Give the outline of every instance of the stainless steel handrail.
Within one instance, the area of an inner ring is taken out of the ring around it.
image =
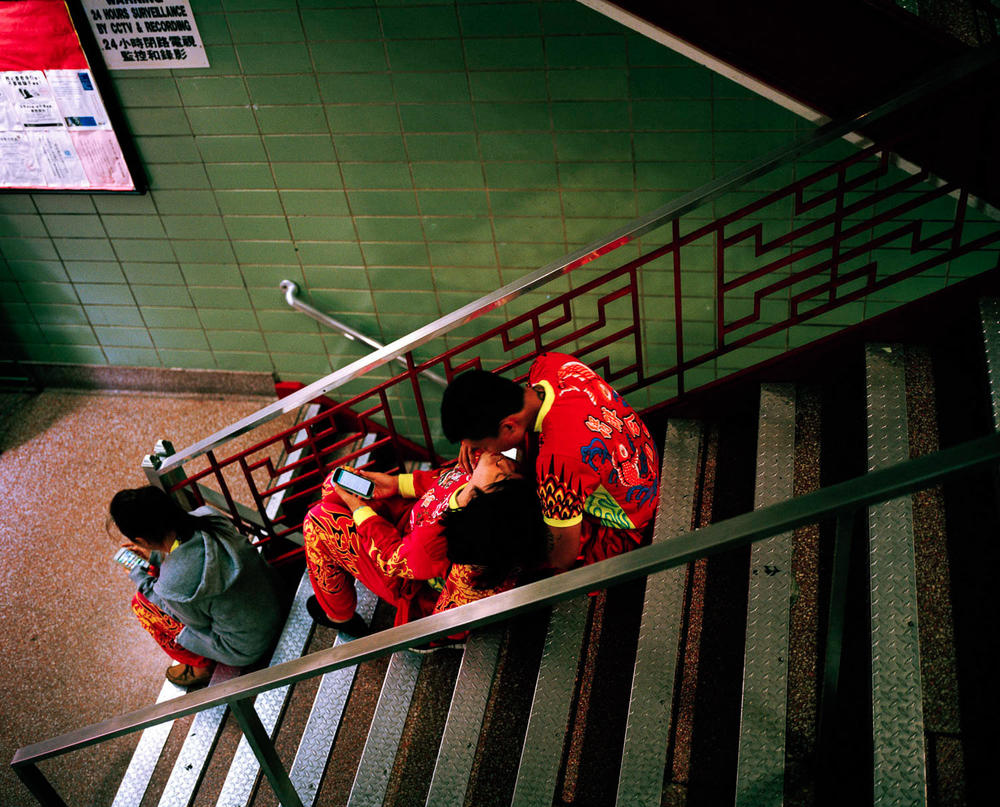
[[[164,460],[159,471],[160,475],[272,419],[295,409],[390,361],[398,358],[431,340],[501,307],[525,293],[535,289],[691,211],[752,180],[842,137],[872,124],[984,67],[998,59],[1000,48],[994,47],[969,52],[946,67],[935,69],[930,75],[887,103],[843,121],[827,123],[789,145],[774,150],[688,193],[625,225],[606,237],[597,240],[425,325],[364,357],[269,405]]]
[[[284,278],[278,286],[283,292],[287,304],[294,309],[308,316],[321,324],[339,332],[349,340],[363,343],[377,350],[383,348],[383,344],[365,335],[348,325],[324,313],[297,297],[299,289],[297,284],[293,281]],[[442,386],[447,386],[447,381],[443,377],[430,371],[423,371],[422,375]],[[406,360],[401,357],[396,357],[397,362],[408,368]]]
[[[251,697],[263,692],[461,631],[493,623],[579,595],[755,542],[820,520],[904,495],[929,486],[957,473],[996,465],[1000,459],[1000,435],[994,434],[833,485],[762,509],[753,511],[590,565],[341,645],[233,679],[225,683],[132,712],[18,749],[10,765],[22,769],[45,759],[219,705]]]

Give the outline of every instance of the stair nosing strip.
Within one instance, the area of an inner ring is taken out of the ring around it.
[[[980,315],[983,335],[989,386],[991,409],[993,415],[994,429],[1000,432],[1000,301],[996,298],[985,298],[980,301]]]
[[[273,666],[300,657],[307,643],[313,627],[313,621],[306,610],[305,603],[313,590],[306,570],[302,576],[292,603],[287,620],[268,666]],[[218,807],[245,807],[252,796],[260,771],[260,766],[246,738],[241,738],[217,802]],[[284,686],[260,693],[254,700],[254,707],[268,735],[272,738],[290,691],[290,686]]]
[[[335,739],[336,735],[358,667],[354,665],[322,675],[317,692],[289,773],[289,777],[304,806],[309,807],[314,803]],[[356,612],[369,623],[379,599],[360,582],[356,582],[357,596]],[[338,646],[348,641],[338,633],[333,646]]]
[[[511,807],[530,807],[552,803],[565,740],[568,720],[591,599],[585,596],[557,603],[552,609],[516,779]]]
[[[493,681],[495,677],[505,625],[496,625],[473,632],[467,641],[454,690],[426,800],[427,807],[462,807],[470,782],[478,740],[481,732]]]
[[[911,498],[906,496],[868,508],[869,518],[872,654],[872,710],[874,751],[873,804],[924,804],[927,789],[917,617],[914,538]],[[872,345],[866,351],[869,466],[872,471],[909,458],[904,363],[898,348]]]
[[[392,655],[348,800],[347,807],[371,807],[382,804],[390,778],[409,707],[423,660],[423,656],[407,651],[400,651]]]
[[[160,755],[165,745],[174,721],[170,721],[146,729],[141,733],[138,743],[118,789],[111,807],[131,807],[140,803],[148,786]],[[155,703],[160,703],[186,694],[186,690],[165,680]]]
[[[647,578],[631,692],[616,802],[622,805],[659,804],[662,792],[677,665],[686,580],[686,568],[677,567]],[[691,421],[672,420],[668,423],[663,452],[660,499],[653,539],[655,543],[689,532],[694,512],[701,430],[699,425]]]
[[[736,804],[782,803],[784,789],[790,600],[792,573],[792,535],[790,531],[753,544],[751,548],[736,789]],[[795,389],[793,384],[766,384],[761,386],[755,494],[755,510],[792,498],[794,490],[795,418]]]

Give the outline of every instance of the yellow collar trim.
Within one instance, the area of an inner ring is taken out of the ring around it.
[[[555,394],[552,385],[547,380],[540,380],[536,386],[541,386],[545,394],[534,425],[534,430],[536,433],[541,432],[544,419],[555,402]]]
[[[180,540],[175,540],[168,551],[168,552],[172,552],[178,548],[181,544]]]
[[[458,496],[461,491],[467,486],[467,483],[464,483],[456,489],[451,496],[449,500],[449,510],[456,510],[461,508],[461,506],[458,502]]]

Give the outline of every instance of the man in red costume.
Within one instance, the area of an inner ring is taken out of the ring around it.
[[[659,463],[655,446],[646,426],[622,397],[594,371],[570,355],[552,352],[539,355],[530,367],[526,387],[480,369],[458,375],[446,389],[442,403],[442,422],[445,434],[451,442],[461,442],[460,464],[466,468],[479,451],[496,452],[521,447],[534,468],[543,515],[551,536],[548,559],[550,566],[567,569],[579,559],[585,564],[626,552],[643,542],[656,512],[659,488]]]

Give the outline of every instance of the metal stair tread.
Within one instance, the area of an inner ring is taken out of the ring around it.
[[[617,803],[623,805],[659,803],[662,789],[682,619],[686,572],[684,567],[678,567],[652,576],[647,579],[635,664],[617,798]],[[693,516],[701,428],[695,422],[671,420],[667,426],[662,463],[660,499],[652,541],[659,542],[690,530]]]
[[[300,657],[307,643],[314,623],[306,610],[305,602],[313,591],[308,575],[304,572],[292,603],[286,624],[280,636],[268,666],[272,666]],[[261,768],[246,738],[242,736],[217,802],[220,807],[245,807],[251,798]],[[254,707],[267,733],[272,737],[291,688],[285,686],[263,692],[254,699]]]
[[[348,807],[368,807],[382,803],[384,798],[410,704],[423,660],[423,656],[407,651],[400,651],[392,654],[348,801]]]
[[[357,665],[333,671],[323,675],[288,776],[305,807],[309,807],[315,800],[324,771],[328,762],[337,731],[357,670]],[[357,597],[356,612],[370,624],[378,598],[359,582],[355,582]],[[347,640],[338,633],[333,646],[341,645]]]
[[[790,593],[792,576],[792,533],[784,533],[756,543],[751,547],[744,668],[736,788],[736,804],[780,803],[783,795],[785,761]],[[795,390],[792,384],[766,384],[761,386],[755,491],[755,510],[792,498],[793,493],[795,438]]]
[[[563,749],[569,713],[590,605],[590,597],[578,597],[555,604],[551,611],[529,719],[516,778],[512,807],[531,807],[552,802]]]
[[[475,751],[487,709],[489,694],[496,672],[504,629],[504,625],[495,625],[473,632],[467,641],[455,686],[426,801],[428,807],[460,807],[464,804],[474,763]]]
[[[874,753],[874,803],[924,804],[927,789],[917,619],[917,599],[911,498],[907,496],[869,508],[872,669],[872,697]],[[899,349],[884,345],[869,345],[866,352],[869,469],[875,470],[909,458],[904,361]]]

